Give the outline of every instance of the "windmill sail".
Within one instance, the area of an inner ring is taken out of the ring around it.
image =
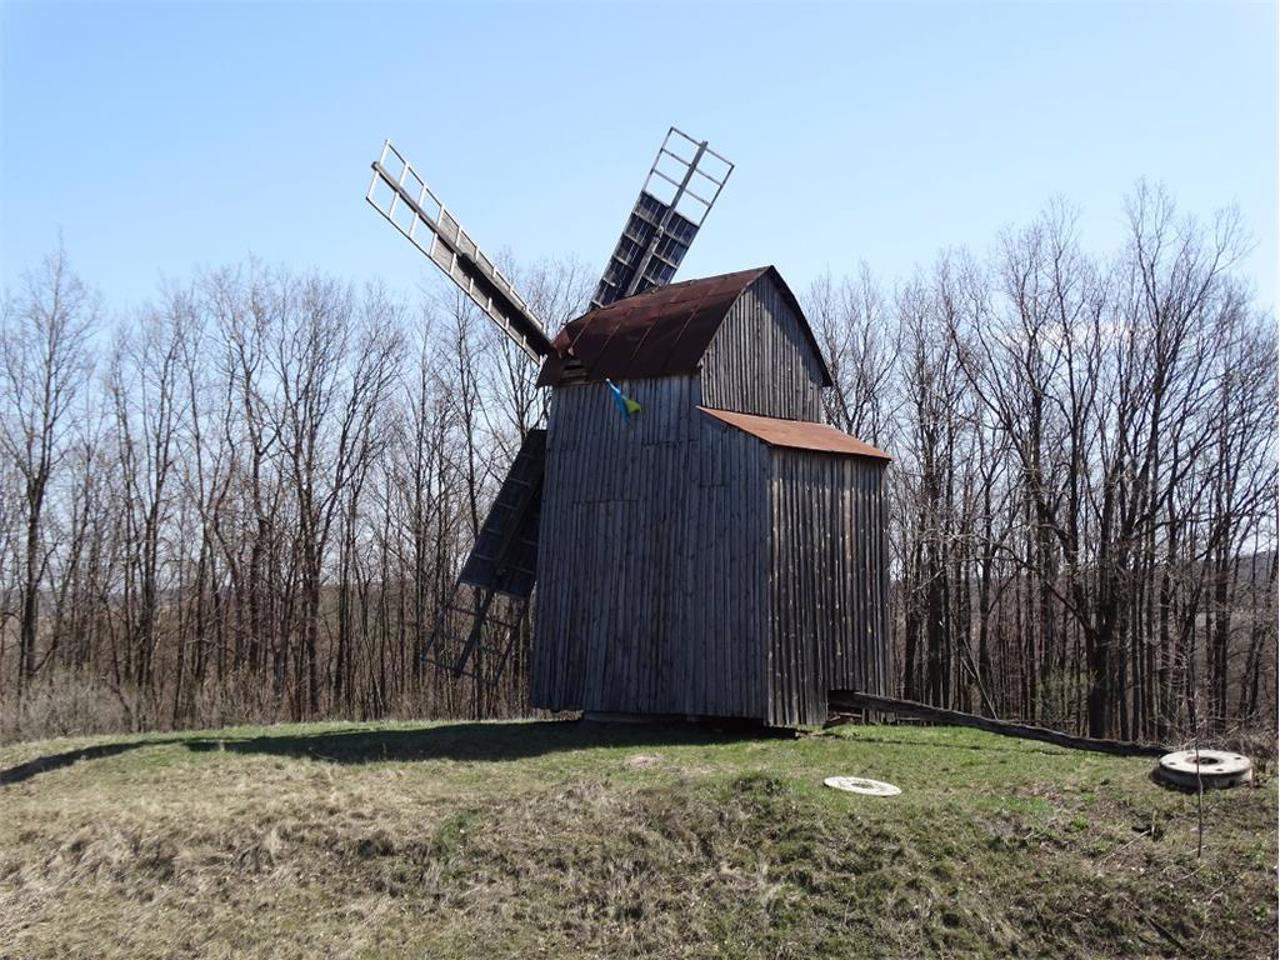
[[[552,350],[550,339],[532,310],[490,258],[483,253],[408,162],[387,140],[379,157],[372,165],[373,175],[365,199],[455,282],[471,300],[534,360],[544,357]]]
[[[485,521],[458,579],[475,586],[518,597],[528,597],[534,585],[536,568],[538,528],[545,457],[546,430],[529,430]]]
[[[489,684],[497,683],[518,642],[535,582],[539,525],[546,446],[546,430],[531,430],[526,436],[456,582],[449,601],[444,605],[424,652],[423,660]],[[468,624],[460,650],[448,644],[449,626],[459,623]],[[477,665],[477,656],[489,664],[487,671]]]
[[[598,309],[619,299],[670,283],[695,237],[733,169],[733,164],[707,147],[706,141],[695,141],[675,127],[671,127],[644,182],[642,189],[591,301],[591,309]]]

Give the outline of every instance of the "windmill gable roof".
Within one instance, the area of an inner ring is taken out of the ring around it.
[[[819,423],[752,415],[700,406],[702,412],[763,441],[771,446],[798,449],[810,451],[869,457],[888,461],[893,459],[890,455],[831,426]]]
[[[799,318],[801,326],[822,367],[825,385],[830,385],[830,377],[817,342],[799,305],[775,267],[767,266],[672,284],[630,297],[583,315],[567,324],[553,342],[554,352],[548,356],[538,379],[539,386],[553,386],[567,381],[569,365],[582,365],[571,378],[593,381],[658,377],[694,373],[730,309],[752,284],[769,274]]]

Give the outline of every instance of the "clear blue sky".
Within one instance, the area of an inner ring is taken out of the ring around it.
[[[59,228],[76,267],[118,309],[151,296],[162,276],[186,277],[195,266],[233,263],[248,255],[414,290],[430,266],[363,201],[371,161],[387,136],[401,147],[483,247],[524,261],[571,254],[602,268],[658,143],[671,123],[708,140],[739,166],[680,273],[685,278],[773,262],[799,291],[824,269],[852,270],[861,259],[890,281],[952,244],[986,249],[1002,226],[1026,222],[1055,194],[1080,206],[1085,243],[1104,251],[1120,238],[1123,196],[1141,175],[1169,186],[1184,210],[1205,215],[1236,201],[1258,245],[1244,267],[1265,306],[1277,302],[1277,19],[1273,3],[777,4],[548,4],[24,3],[2,0],[0,255],[5,285],[56,244]]]

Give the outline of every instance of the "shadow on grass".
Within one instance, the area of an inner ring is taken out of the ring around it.
[[[114,743],[91,746],[42,757],[0,771],[0,787],[21,782],[40,774],[71,765],[82,760],[89,760],[112,756],[143,747],[180,742],[177,738],[158,738]]]
[[[622,724],[553,720],[524,722],[449,723],[414,729],[374,729],[354,727],[290,735],[243,737],[164,737],[100,744],[41,757],[0,771],[0,786],[8,786],[81,761],[107,758],[147,746],[181,744],[196,752],[225,751],[236,753],[277,755],[353,764],[374,762],[447,759],[463,761],[501,761],[533,757],[556,752],[606,747],[647,747],[707,744],[792,736],[792,732],[750,726],[740,729],[718,730],[703,725],[678,723]]]
[[[552,720],[523,722],[453,723],[416,729],[372,730],[356,729],[281,736],[191,739],[183,742],[195,751],[223,750],[231,752],[278,755],[352,764],[386,761],[438,760],[473,761],[504,761],[535,757],[557,752],[609,747],[649,747],[708,744],[766,738],[777,735],[761,727],[722,732],[692,724],[604,724],[585,721]]]

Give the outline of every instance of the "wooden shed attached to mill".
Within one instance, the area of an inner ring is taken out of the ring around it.
[[[539,707],[600,713],[755,718],[774,725],[817,723],[827,718],[827,693],[835,688],[887,692],[889,647],[886,613],[887,569],[883,482],[888,455],[821,422],[821,390],[832,383],[819,346],[793,294],[774,268],[766,267],[661,287],[590,312],[565,326],[543,366],[539,384],[553,388],[546,437],[538,552],[531,699]],[[615,387],[641,407],[629,416],[613,403]]]

